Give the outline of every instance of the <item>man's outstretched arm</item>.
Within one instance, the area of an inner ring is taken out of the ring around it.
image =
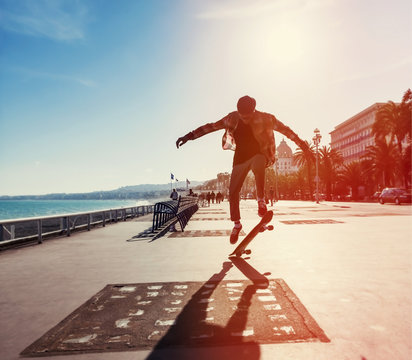
[[[199,127],[196,129],[188,133],[182,137],[179,137],[176,142],[176,147],[178,148],[183,145],[189,140],[194,140],[202,136],[215,131],[223,129],[225,127],[225,123],[227,116],[222,119],[214,123],[209,123]]]
[[[307,143],[300,138],[297,134],[275,117],[273,115],[273,130],[274,130],[281,133],[287,137],[291,140],[297,145],[298,145],[301,150],[308,155],[312,154],[311,153],[310,149]]]

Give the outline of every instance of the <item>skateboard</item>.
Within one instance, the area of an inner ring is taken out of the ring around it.
[[[251,254],[251,250],[246,248],[249,244],[256,236],[260,232],[267,230],[273,230],[273,225],[267,225],[272,219],[273,215],[273,211],[269,210],[262,218],[260,221],[247,235],[236,248],[229,256],[230,257],[234,256],[239,257],[243,254],[247,254],[247,255]]]

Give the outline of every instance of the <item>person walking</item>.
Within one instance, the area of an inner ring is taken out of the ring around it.
[[[234,150],[233,166],[230,180],[229,191],[230,213],[231,219],[234,223],[230,238],[230,243],[235,244],[242,228],[239,205],[239,194],[246,176],[251,169],[254,174],[256,186],[258,207],[258,215],[263,217],[267,211],[265,200],[265,168],[274,165],[276,152],[274,131],[280,132],[294,142],[310,157],[310,152],[307,144],[302,140],[292,130],[277,119],[274,115],[256,110],[256,100],[249,96],[242,96],[237,103],[237,111],[231,112],[217,122],[205,124],[177,139],[176,143],[177,149],[190,140],[194,140],[214,131],[225,130],[222,140],[222,147],[226,150]]]
[[[273,187],[270,187],[269,194],[269,198],[271,205],[272,206],[273,206],[274,196],[274,191]]]
[[[211,193],[211,200],[214,205],[215,201],[216,196],[213,190]]]
[[[179,195],[178,194],[176,190],[177,189],[173,189],[172,194],[171,192],[170,198],[173,200],[178,200]]]

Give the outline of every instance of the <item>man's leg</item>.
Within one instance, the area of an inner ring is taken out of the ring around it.
[[[256,187],[257,195],[258,199],[260,199],[264,200],[264,196],[265,176],[266,160],[264,155],[260,154],[258,154],[252,158],[251,168],[254,174],[255,178]]]
[[[250,166],[251,162],[248,161],[244,163],[233,167],[232,172],[230,183],[229,192],[230,211],[231,215],[231,219],[235,224],[232,230],[230,238],[230,243],[234,244],[237,242],[239,234],[242,228],[240,221],[239,198],[239,194],[246,176],[250,170]]]
[[[230,180],[229,192],[230,212],[232,221],[240,221],[239,198],[239,194],[242,187],[244,181],[250,169],[251,160],[244,163],[233,166],[231,177]]]
[[[267,211],[264,193],[265,195],[264,185],[265,187],[265,177],[266,159],[264,155],[258,154],[252,158],[251,167],[255,177],[256,188],[258,203],[258,208],[259,206],[258,212],[259,216],[263,216]]]

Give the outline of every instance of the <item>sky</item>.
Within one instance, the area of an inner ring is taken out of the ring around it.
[[[376,102],[400,101],[404,92],[412,86],[412,2],[408,0],[153,0],[0,0],[0,195],[11,195],[83,192],[109,190],[128,185],[168,183],[172,172],[177,179],[202,181],[215,178],[218,173],[231,171],[233,152],[221,150],[222,131],[209,134],[177,149],[175,145],[177,138],[206,123],[215,122],[236,109],[237,100],[245,94],[256,98],[258,110],[271,113],[291,128],[304,140],[311,140],[316,127],[322,132],[321,146],[330,144],[330,132],[338,125]],[[284,135],[275,133],[278,145]],[[286,139],[294,151],[297,147]]]

